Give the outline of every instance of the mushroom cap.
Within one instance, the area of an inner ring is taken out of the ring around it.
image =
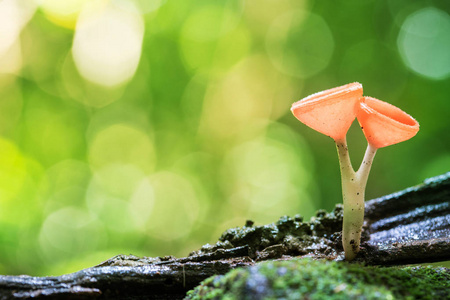
[[[360,103],[360,107],[357,113],[357,118],[367,140],[373,147],[378,148],[384,147],[404,141],[409,139],[416,135],[419,130],[419,123],[411,116],[397,107],[383,101],[370,97],[364,97]]]
[[[311,95],[296,102],[292,105],[291,110],[295,117],[301,122],[317,131],[329,136],[335,140],[344,138],[349,128],[353,122],[356,116],[356,111],[358,103],[363,93],[362,85],[357,82],[319,92]]]

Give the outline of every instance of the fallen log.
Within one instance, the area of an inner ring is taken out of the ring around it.
[[[121,255],[112,258],[96,266],[70,274],[54,277],[0,276],[0,299],[182,299],[187,291],[199,284],[202,280],[213,275],[223,274],[238,267],[255,265],[258,261],[275,260],[288,260],[294,257],[306,257],[339,261],[343,259],[340,232],[342,228],[342,206],[338,205],[331,213],[321,210],[308,222],[303,222],[302,216],[282,217],[277,222],[262,226],[254,226],[253,222],[247,221],[244,227],[226,230],[215,245],[206,245],[185,258],[165,257],[152,258]],[[363,261],[369,265],[400,265],[410,263],[422,263],[450,260],[450,172],[427,180],[423,184],[367,202],[362,249],[355,262]]]
[[[371,200],[366,203],[366,212],[367,230],[370,237],[366,244],[368,248],[363,259],[370,264],[395,264],[420,263],[450,260],[450,172],[439,176],[425,180],[423,184],[408,188],[402,191]]]

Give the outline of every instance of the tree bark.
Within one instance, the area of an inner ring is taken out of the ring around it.
[[[450,260],[450,172],[439,176],[428,179],[422,184],[383,197],[368,201],[366,205],[366,217],[369,236],[367,254],[364,258],[368,264],[396,264],[419,263]]]
[[[0,299],[182,299],[187,291],[197,285],[204,279],[212,275],[223,274],[234,268],[253,265],[260,261],[272,259],[290,259],[294,257],[304,257],[323,258],[331,260],[343,260],[340,232],[342,228],[342,206],[338,205],[333,212],[329,213],[321,210],[308,222],[304,222],[300,216],[293,218],[283,217],[275,223],[263,226],[254,226],[250,220],[244,227],[231,229],[225,232],[215,245],[206,245],[198,251],[185,258],[164,257],[160,258],[151,258],[119,255],[96,266],[70,274],[54,277],[8,276],[0,276]],[[362,248],[356,260],[375,265],[389,265],[450,260],[450,172],[427,180],[423,184],[367,202],[366,209]]]

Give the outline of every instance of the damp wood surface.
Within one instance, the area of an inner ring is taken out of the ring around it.
[[[257,227],[250,220],[243,227],[233,228],[224,232],[217,243],[211,245],[207,244],[183,259],[169,256],[153,258],[128,255],[118,255],[96,266],[70,274],[54,277],[0,276],[0,299],[182,299],[187,291],[195,287],[203,280],[213,275],[224,274],[235,268],[253,266],[263,261],[274,260],[287,260],[304,257],[334,261],[343,261],[343,250],[341,244],[341,235],[343,210],[341,205],[337,205],[331,213],[320,209],[312,219],[306,222],[300,215],[292,217],[284,216],[274,223]],[[422,184],[366,202],[365,222],[360,252],[354,262],[369,265],[403,265],[417,263],[425,263],[450,260],[450,173],[428,179]]]

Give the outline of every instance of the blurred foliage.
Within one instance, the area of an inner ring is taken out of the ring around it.
[[[377,197],[419,183],[424,179],[450,170],[450,141],[448,132],[450,104],[450,21],[448,1],[342,0],[338,1],[248,0],[243,1],[87,0],[58,1],[2,0],[0,6],[0,225],[0,274],[59,274],[90,266],[119,253],[153,256],[172,255],[184,256],[207,242],[214,242],[225,228],[243,225],[247,218],[261,224],[274,221],[281,215],[303,214],[307,219],[319,208],[330,209],[341,200],[339,167],[333,141],[299,123],[289,112],[291,103],[312,93],[355,81],[362,82],[366,94],[392,103],[408,112],[421,123],[421,130],[415,139],[378,151],[368,184],[367,198]],[[354,165],[362,158],[366,142],[355,122],[349,133],[349,145]]]

